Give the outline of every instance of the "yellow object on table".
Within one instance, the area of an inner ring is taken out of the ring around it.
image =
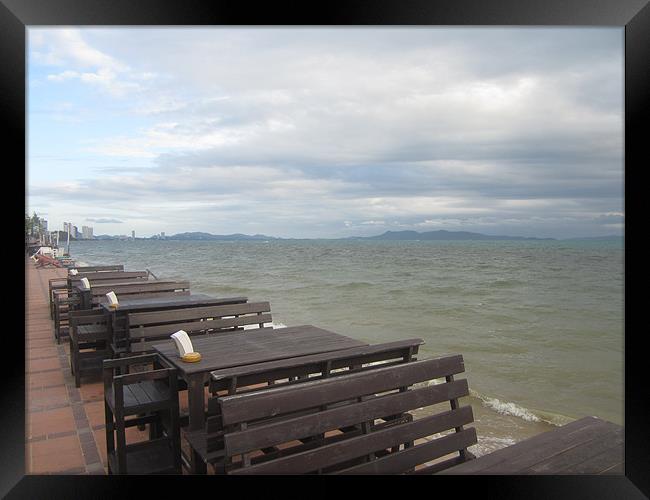
[[[201,354],[197,352],[190,352],[192,353],[188,353],[181,357],[182,361],[191,363],[192,362],[197,362],[201,360]]]

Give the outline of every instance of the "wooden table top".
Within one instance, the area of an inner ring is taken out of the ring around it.
[[[510,446],[500,449],[438,473],[447,475],[464,474],[486,475],[491,474],[624,474],[624,452],[623,448],[624,434],[622,427],[595,417],[585,417],[553,430],[539,434]]]
[[[189,363],[181,361],[174,341],[170,338],[168,342],[163,342],[152,347],[158,352],[183,374],[191,374],[201,372],[208,372],[219,369],[287,358],[364,346],[369,344],[311,325],[301,325],[292,327],[273,329],[269,328],[248,330],[222,334],[214,334],[202,337],[195,337],[191,339],[195,351],[200,353],[202,358],[199,362]]]
[[[112,312],[129,312],[173,308],[198,306],[221,305],[247,302],[247,297],[214,297],[204,294],[196,294],[186,295],[178,294],[178,297],[169,296],[141,298],[129,298],[119,299],[119,305],[117,309],[110,308],[108,303],[104,302],[100,304],[103,309]]]

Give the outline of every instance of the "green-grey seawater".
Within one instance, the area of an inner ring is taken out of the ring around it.
[[[418,358],[460,352],[464,357],[473,406],[479,438],[478,455],[584,416],[594,415],[623,425],[624,272],[623,267],[624,250],[622,241],[428,241],[277,240],[253,242],[224,242],[129,240],[82,241],[70,243],[71,257],[89,265],[123,263],[126,270],[150,269],[158,278],[189,279],[192,291],[221,296],[246,295],[251,300],[270,300],[275,325],[313,324],[371,343],[414,337],[425,339]]]

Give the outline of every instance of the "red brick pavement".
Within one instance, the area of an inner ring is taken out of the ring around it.
[[[70,371],[69,346],[65,340],[58,346],[55,340],[52,321],[49,314],[48,283],[50,278],[65,276],[67,269],[36,268],[33,262],[27,258],[25,271],[26,285],[26,318],[25,327],[26,375],[26,474],[106,474],[106,449],[103,403],[103,387],[100,376],[83,378],[82,388],[76,388]],[[127,439],[132,441],[146,438],[146,432],[131,428]]]

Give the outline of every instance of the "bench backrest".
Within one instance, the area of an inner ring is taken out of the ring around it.
[[[124,265],[112,265],[90,266],[82,266],[74,267],[79,273],[100,272],[120,271],[124,271]]]
[[[424,342],[421,338],[414,338],[323,353],[223,369],[212,371],[209,388],[212,395],[208,401],[208,412],[206,422],[206,452],[208,457],[223,457],[223,430],[219,406],[219,393],[225,391],[229,394],[241,393],[259,390],[266,390],[270,384],[277,388],[285,385],[301,383],[319,378],[327,378],[415,361],[419,348]]]
[[[95,285],[90,288],[90,292],[93,306],[100,304],[107,301],[105,296],[108,292],[112,291],[117,295],[118,301],[122,298],[141,298],[165,296],[172,294],[178,294],[189,295],[190,291],[190,281],[164,281],[156,280],[130,283],[110,284]]]
[[[87,324],[102,323],[106,322],[106,316],[102,310],[92,309],[94,310],[82,310],[70,311],[69,316],[71,324],[73,323],[80,324]]]
[[[278,387],[284,383],[294,383],[298,380],[331,377],[369,369],[373,369],[416,359],[415,356],[424,341],[420,337],[384,343],[292,358],[222,369],[211,372],[210,391],[215,397],[218,392],[226,390],[233,394],[260,384],[272,384]],[[209,409],[216,408],[217,396],[209,401]]]
[[[78,283],[81,279],[85,277],[91,282],[98,282],[104,280],[126,279],[135,278],[144,280],[148,280],[149,274],[147,271],[101,271],[99,272],[80,272],[73,276],[69,276],[72,286]]]
[[[91,310],[84,310],[70,311],[69,316],[70,329],[74,329],[79,326],[86,325],[107,325],[107,318],[103,310],[93,309]]]
[[[229,332],[241,329],[246,326],[252,326],[263,328],[267,324],[272,322],[270,302],[241,303],[185,308],[177,308],[146,312],[137,312],[128,314],[130,346],[131,352],[139,352],[151,349],[151,343],[158,341],[169,341],[169,336],[180,330],[184,330],[191,336]]]
[[[471,406],[459,407],[458,398],[468,395],[467,380],[454,380],[454,375],[465,371],[461,354],[443,357],[401,364],[244,394],[236,394],[218,398],[223,437],[226,473],[235,474],[290,474],[313,473],[362,474],[430,473],[466,461],[466,448],[477,442],[475,429],[462,427],[474,421]],[[433,408],[442,403],[448,403],[447,409]],[[432,381],[444,377],[444,382],[436,384]],[[416,471],[416,466],[427,465]]]

